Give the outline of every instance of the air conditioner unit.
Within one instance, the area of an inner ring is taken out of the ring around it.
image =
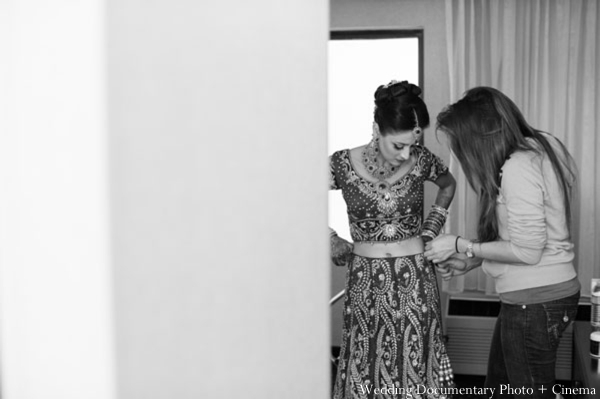
[[[462,375],[486,375],[489,351],[495,323],[500,307],[500,303],[497,297],[475,294],[465,294],[455,295],[449,294],[447,298],[445,323],[447,340],[446,344],[449,357],[455,374]],[[557,354],[556,375],[557,379],[567,381],[571,379],[572,365],[572,352],[573,328],[571,324],[562,336]]]

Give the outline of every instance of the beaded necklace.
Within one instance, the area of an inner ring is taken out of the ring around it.
[[[362,161],[367,171],[373,176],[379,180],[383,180],[388,178],[392,176],[399,170],[399,166],[387,165],[385,164],[379,165],[377,161],[377,156],[380,152],[378,146],[378,138],[365,147],[362,153]]]

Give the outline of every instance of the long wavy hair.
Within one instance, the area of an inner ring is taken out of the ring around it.
[[[486,87],[477,87],[467,91],[459,101],[446,107],[437,117],[437,129],[447,134],[451,149],[459,161],[470,185],[478,195],[480,201],[478,229],[478,236],[480,243],[498,240],[498,222],[496,214],[496,203],[501,182],[501,167],[514,151],[531,151],[539,154],[546,153],[558,178],[564,201],[564,210],[570,233],[571,229],[571,210],[572,188],[576,174],[572,158],[562,143],[555,138],[561,153],[556,152],[545,134],[529,125],[520,111],[513,101],[497,89]]]

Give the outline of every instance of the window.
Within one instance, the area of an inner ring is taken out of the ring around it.
[[[328,47],[329,68],[328,73],[328,118],[328,142],[329,154],[342,149],[351,148],[368,143],[371,138],[374,101],[373,95],[377,87],[392,80],[407,80],[422,87],[422,31],[392,30],[394,31],[332,31]],[[333,191],[329,193],[329,225],[337,231],[340,236],[349,239],[349,230],[345,204],[339,192]]]

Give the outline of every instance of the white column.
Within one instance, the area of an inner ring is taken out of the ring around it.
[[[329,398],[330,387],[328,298],[330,265],[327,259],[327,175],[326,44],[328,37],[327,2],[310,0],[274,1],[154,1],[120,0],[109,2],[109,95],[112,210],[116,306],[118,390],[120,398],[192,399],[226,397],[264,398]]]
[[[226,396],[273,398],[329,398],[328,313],[329,264],[327,257],[326,43],[328,36],[327,3],[312,1],[201,2],[193,1],[12,0],[0,3],[0,73],[0,156],[0,342],[2,399],[208,398]]]
[[[115,397],[113,327],[109,238],[107,135],[105,96],[104,10],[102,0],[55,1],[35,0],[4,0],[0,4],[0,211],[0,341],[2,399],[106,399]]]

